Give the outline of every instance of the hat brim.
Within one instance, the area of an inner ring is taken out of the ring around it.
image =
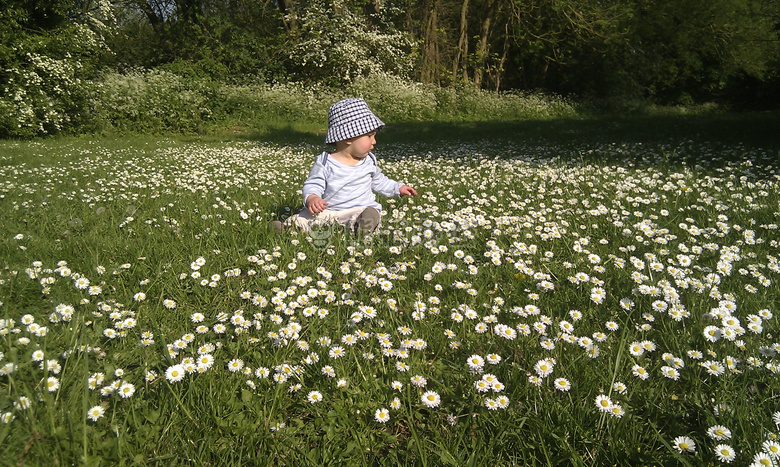
[[[374,131],[378,131],[385,126],[383,122],[376,117],[372,115],[338,125],[329,128],[326,137],[325,144],[331,144],[368,134]]]

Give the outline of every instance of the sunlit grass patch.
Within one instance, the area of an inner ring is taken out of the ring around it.
[[[170,140],[132,140],[130,145],[86,141],[7,143],[0,167],[0,302],[1,438],[4,454],[35,464],[55,457],[64,462],[176,460],[182,463],[238,463],[260,458],[283,464],[382,463],[466,464],[472,458],[521,463],[657,464],[727,462],[745,464],[777,453],[777,367],[778,182],[774,158],[761,150],[694,142],[566,144],[505,139],[434,145],[386,144],[377,150],[384,173],[417,187],[419,197],[386,200],[382,229],[363,243],[338,229],[317,240],[296,232],[272,236],[266,224],[298,210],[301,184],[317,151],[314,147],[240,142],[183,143]]]

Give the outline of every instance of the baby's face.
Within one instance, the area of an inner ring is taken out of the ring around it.
[[[376,136],[376,131],[353,138],[351,142],[352,151],[351,152],[353,156],[358,158],[362,158],[366,157],[369,152],[372,151],[376,143],[375,134]]]

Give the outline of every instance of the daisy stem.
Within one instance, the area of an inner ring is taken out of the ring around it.
[[[277,384],[275,387],[275,394],[273,398],[272,397],[272,402],[270,410],[266,418],[266,429],[270,431],[270,425],[275,413],[277,402],[281,399],[280,394],[280,390],[281,386]]]
[[[426,456],[420,443],[420,439],[418,435],[417,431],[414,427],[415,423],[412,406],[411,397],[407,397],[407,404],[409,425],[409,429],[413,439],[414,439],[415,448],[419,456],[419,460],[423,463],[420,465],[427,465]],[[409,390],[407,388],[406,392],[409,394]]]
[[[173,390],[170,384],[166,381],[166,385],[173,396],[176,400],[183,411],[187,416],[191,420],[195,426],[199,428],[199,426],[197,422],[192,416],[185,405],[183,403],[178,395]]]
[[[127,418],[124,418],[123,426],[121,428],[116,421],[116,413],[117,403],[116,398],[112,398],[111,417],[111,423],[110,425],[116,437],[116,442],[118,457],[122,459],[122,437],[121,435],[124,431],[124,426],[127,422]]]
[[[626,346],[627,337],[626,330],[626,326],[621,327],[623,330],[615,359],[614,368],[612,374],[610,385],[608,392],[608,396],[611,398],[612,393],[615,381],[616,381],[618,371],[624,350]],[[606,418],[603,412],[600,418],[598,429],[598,432],[601,433]]]
[[[362,366],[361,366],[356,354],[357,353],[353,353],[353,357],[357,366],[358,371],[362,377],[364,381],[368,381],[368,380],[362,370]]]
[[[83,424],[82,431],[83,453],[83,457],[84,465],[89,465],[88,458],[87,427],[87,422],[88,400],[89,389],[88,385],[84,385],[83,390],[82,404]],[[85,355],[84,367],[87,368],[88,373],[88,352],[79,352]]]

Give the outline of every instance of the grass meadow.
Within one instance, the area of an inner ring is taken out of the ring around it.
[[[385,173],[418,189],[419,197],[380,200],[385,208],[382,229],[363,241],[337,229],[274,235],[265,227],[270,220],[286,218],[300,207],[300,189],[324,135],[284,129],[268,134],[202,138],[129,137],[0,141],[0,462],[4,465],[721,465],[777,465],[780,460],[780,325],[779,144],[770,119],[657,117],[648,119],[390,126],[379,133],[376,154]]]

